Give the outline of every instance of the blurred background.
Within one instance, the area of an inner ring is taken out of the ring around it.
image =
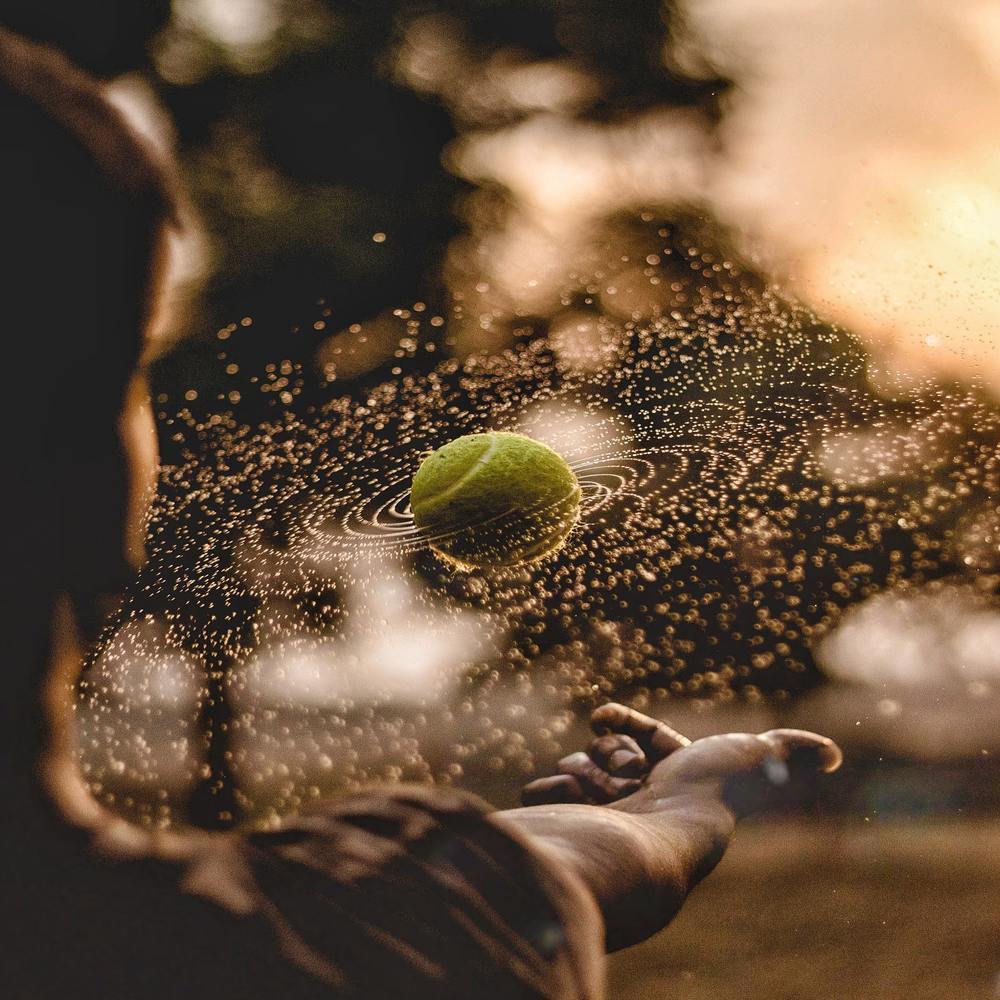
[[[1000,339],[1000,153],[1000,16],[992,2],[713,0],[368,0],[176,0],[123,39],[120,66],[103,65],[102,45],[124,21],[94,17],[93,37],[65,40],[74,57],[108,76],[111,99],[177,165],[184,224],[171,238],[169,299],[146,354],[162,471],[147,535],[148,562],[93,653],[79,708],[80,758],[96,795],[142,824],[268,822],[310,798],[377,780],[455,781],[508,805],[522,783],[583,742],[587,709],[614,696],[665,717],[688,735],[791,724],[833,735],[846,751],[846,766],[823,790],[801,789],[786,815],[753,823],[668,933],[612,961],[614,997],[980,999],[1000,996]],[[540,568],[509,578],[457,573],[397,535],[415,456],[460,432],[514,427],[552,443],[572,461],[590,499],[577,540]],[[9,23],[49,39],[53,29],[13,3]]]

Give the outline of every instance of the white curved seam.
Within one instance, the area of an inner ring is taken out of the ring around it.
[[[497,434],[490,434],[490,442],[487,448],[480,457],[476,459],[462,475],[450,486],[424,501],[426,503],[435,503],[447,497],[465,485],[478,471],[478,466],[487,464],[497,447],[498,439]]]

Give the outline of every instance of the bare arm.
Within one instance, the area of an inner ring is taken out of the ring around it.
[[[645,768],[645,780],[614,777],[610,762],[615,741],[596,740],[586,764],[578,754],[565,759],[565,774],[528,786],[526,800],[550,802],[506,811],[493,816],[498,824],[534,838],[582,879],[595,898],[604,919],[607,950],[615,950],[642,941],[669,924],[694,886],[715,867],[728,845],[739,816],[767,804],[793,769],[815,777],[839,767],[840,750],[828,739],[798,730],[775,730],[760,735],[732,734],[711,737],[688,744],[668,728],[619,705],[608,705],[595,712],[595,729],[610,729],[621,745],[634,747],[633,761],[613,770],[632,772]],[[578,801],[551,801],[575,797]]]

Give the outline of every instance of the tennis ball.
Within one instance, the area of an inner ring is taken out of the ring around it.
[[[503,432],[463,435],[426,456],[413,479],[410,502],[416,525],[429,533],[431,548],[447,559],[463,567],[508,566],[538,558],[560,546],[578,518],[581,492],[576,477],[564,459],[546,445],[519,434]]]

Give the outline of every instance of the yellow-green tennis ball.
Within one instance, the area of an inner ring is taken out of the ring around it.
[[[536,559],[560,546],[578,519],[581,493],[578,481],[564,459],[546,445],[519,434],[500,432],[465,435],[439,448],[424,459],[413,480],[410,502],[416,525],[427,532],[431,547],[444,557],[464,567],[508,566]]]

